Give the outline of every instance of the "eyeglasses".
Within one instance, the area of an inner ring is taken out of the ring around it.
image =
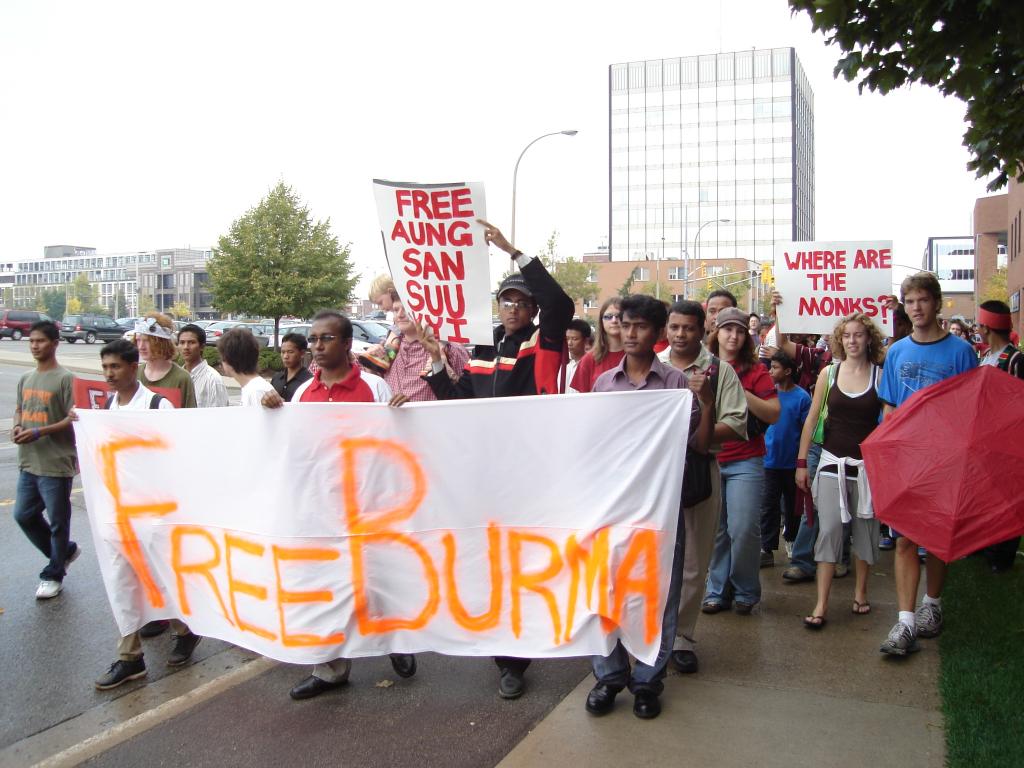
[[[606,321],[619,320],[621,316],[619,313],[606,313],[601,316]]]
[[[516,301],[504,300],[501,303],[502,308],[511,311],[527,309],[531,309],[533,305],[532,301],[520,300]]]
[[[313,346],[322,341],[326,345],[340,338],[337,334],[323,334],[321,335],[311,335],[307,337],[307,341],[310,346]]]

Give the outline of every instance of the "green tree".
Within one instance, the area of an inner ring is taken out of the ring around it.
[[[59,320],[66,314],[66,294],[64,288],[56,288],[54,289],[45,289],[37,295],[36,306],[53,318]]]
[[[994,191],[1005,185],[1011,173],[1024,182],[1024,65],[1024,17],[1019,0],[794,0],[788,1],[793,12],[806,11],[811,17],[814,30],[824,32],[828,43],[838,45],[845,54],[834,68],[834,76],[857,81],[858,89],[877,90],[883,94],[915,82],[938,87],[942,94],[956,96],[967,103],[964,144],[974,157],[967,165],[979,178],[998,171],[987,190]]]
[[[586,264],[573,258],[559,259],[557,255],[557,231],[553,231],[549,237],[545,247],[538,255],[544,265],[555,278],[566,293],[576,303],[597,297],[597,284],[589,281],[590,267]]]
[[[631,271],[625,280],[622,286],[621,285],[617,292],[618,296],[623,297],[629,296],[632,292],[632,287],[635,281],[635,273]]]
[[[140,294],[138,299],[139,309],[139,315],[144,316],[155,311],[156,307],[155,306],[154,298],[147,294]]]
[[[192,311],[190,306],[185,301],[178,301],[169,309],[176,319],[183,320],[191,317]]]
[[[115,317],[122,317],[128,315],[128,306],[126,297],[122,288],[118,288],[115,294],[111,310]]]
[[[340,306],[349,300],[356,280],[350,260],[348,246],[342,246],[330,231],[330,220],[313,222],[308,209],[290,187],[280,181],[260,203],[234,222],[226,235],[221,236],[209,264],[211,287],[217,309],[274,318],[276,339],[282,315],[306,317],[323,307]]]
[[[1003,266],[998,268],[986,282],[981,293],[980,298],[981,302],[992,300],[1007,302],[1009,294],[1007,278],[1007,267]]]
[[[5,307],[12,307],[14,302],[14,292],[12,287],[5,287],[2,291],[2,305]]]
[[[670,303],[672,302],[673,290],[669,283],[665,281],[656,281],[652,280],[634,284],[635,288],[632,292],[634,293],[643,294],[658,298],[663,301]]]
[[[83,310],[83,303],[76,297],[73,296],[67,300],[66,311],[71,314],[80,314]]]
[[[98,287],[89,281],[87,273],[79,272],[68,289],[69,296],[77,300],[79,309],[69,311],[92,313],[104,313],[108,310],[99,300]],[[68,304],[70,309],[70,298]]]

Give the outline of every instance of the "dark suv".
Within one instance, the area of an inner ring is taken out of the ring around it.
[[[36,311],[26,310],[0,309],[0,337],[9,337],[16,341],[28,335],[30,327],[38,321],[52,321],[51,317],[44,313]]]
[[[73,343],[81,339],[88,344],[92,344],[98,339],[102,341],[110,341],[122,338],[127,328],[119,325],[110,316],[83,314],[65,315],[61,328],[61,339]]]

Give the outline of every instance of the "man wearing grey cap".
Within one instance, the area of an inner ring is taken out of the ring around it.
[[[428,329],[421,342],[430,355],[432,366],[430,373],[424,377],[439,400],[485,397],[500,397],[558,393],[557,380],[562,361],[566,332],[574,314],[575,304],[537,258],[525,255],[511,244],[495,226],[477,219],[484,228],[486,241],[509,254],[521,271],[508,275],[499,286],[497,300],[501,325],[495,329],[493,346],[478,346],[458,381],[453,382],[445,368],[440,346]],[[523,693],[523,675],[531,660],[496,656],[495,661],[501,672],[499,694],[504,698],[517,698]],[[540,310],[539,326],[533,322]]]

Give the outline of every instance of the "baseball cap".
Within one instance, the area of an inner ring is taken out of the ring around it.
[[[715,318],[716,327],[721,328],[727,325],[733,324],[738,325],[745,329],[748,329],[748,321],[749,315],[734,307],[730,307],[720,311]]]
[[[513,273],[502,280],[495,298],[500,299],[503,293],[510,290],[516,290],[533,299],[533,294],[521,273]]]

